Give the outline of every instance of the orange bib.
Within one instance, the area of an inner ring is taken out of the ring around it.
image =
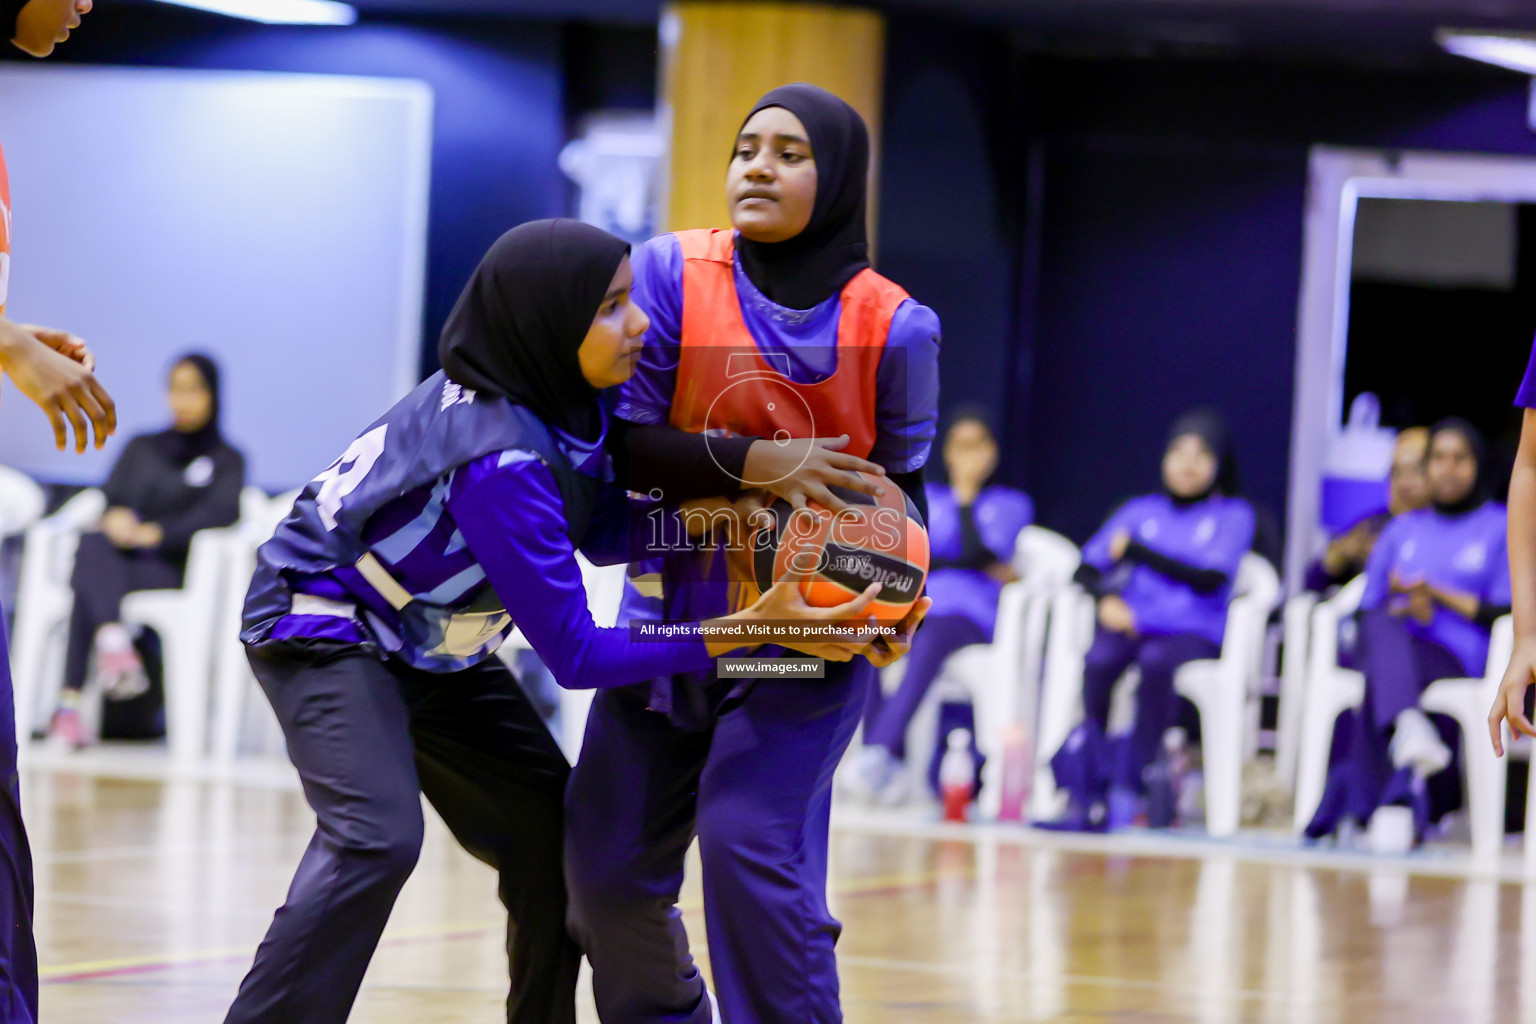
[[[909,293],[870,269],[861,270],[842,290],[835,369],[826,379],[814,384],[798,384],[764,358],[744,320],[734,278],[734,232],[714,228],[676,232],[684,259],[682,341],[670,422],[692,433],[721,429],[732,434],[776,438],[834,437],[846,433],[850,440],[844,451],[867,458],[876,440],[877,371],[894,314]]]

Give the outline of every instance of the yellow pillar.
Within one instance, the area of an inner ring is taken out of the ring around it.
[[[667,230],[730,226],[723,182],[733,142],[745,114],[762,94],[779,85],[802,81],[825,88],[847,101],[866,119],[871,135],[870,231],[873,240],[884,55],[884,20],[878,13],[865,10],[781,2],[732,2],[728,0],[683,0],[668,5],[661,21],[663,116],[670,119],[670,143],[663,223]]]

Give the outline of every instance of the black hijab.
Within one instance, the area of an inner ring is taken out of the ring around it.
[[[1219,413],[1211,409],[1202,408],[1185,413],[1176,420],[1170,430],[1165,451],[1180,437],[1191,434],[1198,436],[1217,462],[1216,472],[1209,487],[1196,496],[1180,497],[1165,489],[1171,499],[1178,505],[1191,505],[1206,500],[1214,491],[1230,497],[1238,496],[1239,485],[1236,461],[1228,428],[1224,419]]]
[[[0,30],[4,31],[4,41],[9,42],[15,39],[17,28],[17,24],[21,11],[30,0],[0,0]]]
[[[792,84],[772,90],[759,100],[742,124],[764,108],[780,107],[796,115],[807,131],[817,173],[817,191],[809,224],[799,235],[779,243],[758,243],[738,234],[737,247],[745,273],[755,286],[774,303],[794,309],[809,310],[839,291],[858,273],[869,266],[866,211],[869,146],[868,130],[861,116],[843,100],[821,88],[806,84]]]
[[[181,468],[200,457],[208,455],[224,444],[220,427],[221,403],[220,370],[213,359],[201,353],[183,355],[172,367],[190,366],[197,371],[210,395],[210,413],[207,422],[197,430],[185,431],[173,427],[158,436],[167,459]]]
[[[587,440],[595,440],[602,427],[596,392],[582,374],[577,354],[629,245],[596,227],[568,219],[531,221],[506,232],[492,245],[475,270],[444,326],[438,349],[439,359],[448,377],[461,385],[507,398],[529,409],[547,424]]]
[[[1477,467],[1477,472],[1472,485],[1466,495],[1456,502],[1442,503],[1432,499],[1432,504],[1436,512],[1446,515],[1461,515],[1479,508],[1489,500],[1486,478],[1487,451],[1485,440],[1477,427],[1467,420],[1459,417],[1449,417],[1438,422],[1431,430],[1430,443],[1426,450],[1426,459],[1436,437],[1443,432],[1458,433],[1468,445]]]

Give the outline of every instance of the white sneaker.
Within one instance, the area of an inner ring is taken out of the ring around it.
[[[711,1007],[711,1020],[712,1024],[723,1024],[717,1000],[713,993],[706,986],[706,995]]]
[[[1408,853],[1414,846],[1414,819],[1412,809],[1404,806],[1391,805],[1378,808],[1371,817],[1367,832],[1366,845],[1371,852],[1380,855],[1399,855]]]
[[[1446,768],[1451,762],[1452,753],[1424,712],[1417,708],[1409,708],[1400,713],[1395,720],[1395,733],[1390,745],[1390,757],[1396,768],[1410,767],[1423,779]]]

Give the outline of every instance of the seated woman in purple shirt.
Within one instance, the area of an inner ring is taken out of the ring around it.
[[[927,483],[928,528],[932,560],[925,593],[934,600],[923,629],[916,634],[899,689],[883,702],[876,696],[866,721],[865,746],[860,759],[860,782],[877,802],[897,802],[907,777],[901,769],[905,751],[905,734],[914,712],[937,677],[946,659],[964,646],[992,642],[1001,587],[1016,578],[1011,564],[1020,533],[1033,521],[1033,503],[1024,492],[988,481],[997,465],[998,447],[984,411],[964,408],[955,416],[946,432],[942,451],[949,483]]]
[[[1069,793],[1070,805],[1064,817],[1049,826],[1069,830],[1117,829],[1131,824],[1141,810],[1144,772],[1163,742],[1164,733],[1179,721],[1179,699],[1174,690],[1174,673],[1189,660],[1219,657],[1228,604],[1241,559],[1252,547],[1255,527],[1252,506],[1235,495],[1235,465],[1225,424],[1216,413],[1201,410],[1187,414],[1174,423],[1162,461],[1163,492],[1132,499],[1118,509],[1085,547],[1076,581],[1097,599],[1098,628],[1084,665],[1084,721],[1051,762],[1058,784]],[[1140,668],[1134,731],[1111,751],[1105,740],[1114,685],[1132,664]]]
[[[1422,840],[1428,824],[1461,803],[1460,780],[1452,767],[1455,729],[1440,729],[1417,707],[1421,692],[1438,678],[1481,677],[1485,671],[1492,622],[1511,610],[1504,509],[1490,500],[1481,478],[1485,461],[1484,443],[1477,429],[1462,419],[1448,419],[1433,428],[1426,469],[1432,507],[1397,516],[1382,534],[1368,563],[1360,616],[1358,656],[1366,681],[1366,700],[1346,721],[1343,756],[1337,760],[1323,798],[1305,834],[1314,839],[1332,832],[1347,816],[1376,827],[1389,819],[1375,816],[1380,807],[1405,807],[1413,813],[1415,842]]]
[[[590,615],[575,552],[603,565],[623,562],[644,545],[649,516],[631,516],[626,484],[643,491],[649,483],[615,478],[605,446],[609,418],[598,391],[624,382],[635,369],[649,318],[632,300],[628,247],[605,232],[573,221],[538,221],[503,234],[483,259],[444,328],[439,354],[444,367],[389,410],[303,491],[289,516],[260,550],[242,624],[252,668],[275,710],[319,827],[226,1020],[227,1024],[277,1020],[343,1024],[401,885],[413,868],[422,838],[424,794],[468,851],[500,872],[500,895],[510,915],[508,1024],[573,1024],[578,951],[566,933],[566,891],[562,874],[563,798],[570,767],[495,650],[517,626],[564,687],[616,687],[668,673],[703,670],[739,642],[688,635],[665,642],[638,642],[623,628],[599,628]],[[807,608],[795,582],[784,581],[731,620],[794,619],[841,621],[864,610],[879,587],[836,609]],[[817,645],[821,656],[846,661],[865,648],[851,644]]]

